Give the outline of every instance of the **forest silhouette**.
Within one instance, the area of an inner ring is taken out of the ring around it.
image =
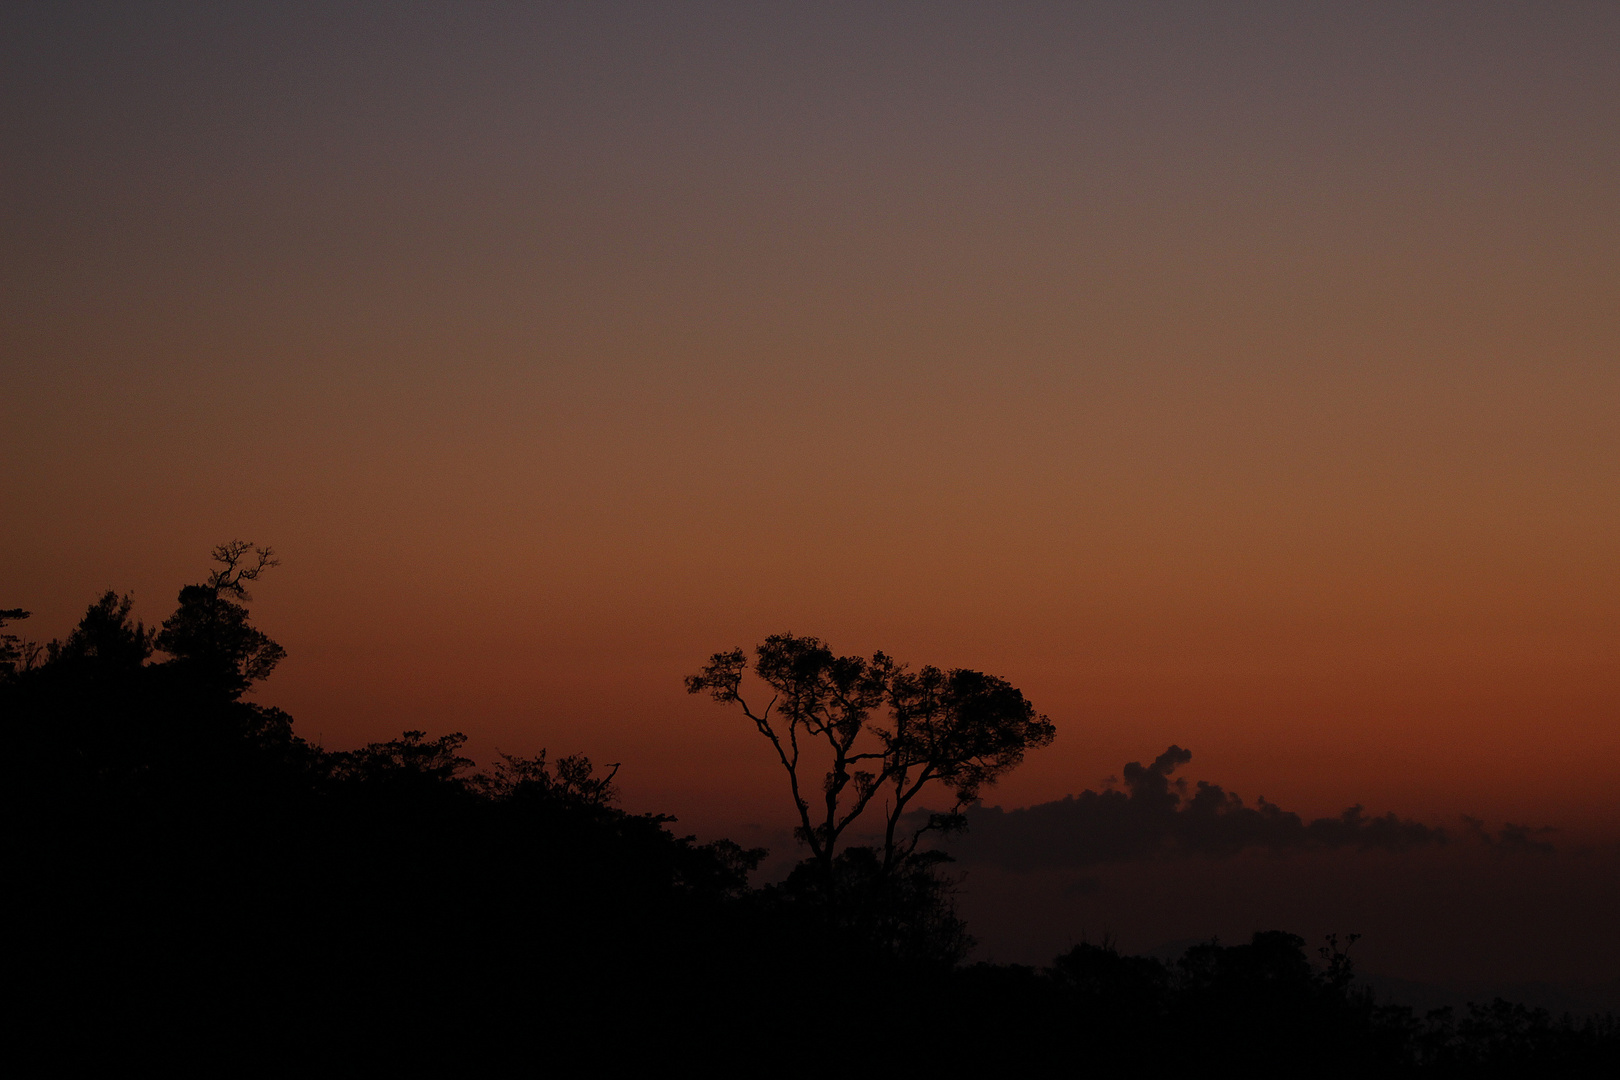
[[[686,688],[743,709],[785,766],[806,859],[780,883],[750,883],[766,852],[678,835],[671,816],[620,809],[613,779],[583,756],[503,756],[482,772],[463,753],[465,736],[414,731],[354,750],[326,750],[300,738],[286,712],[245,699],[286,654],[250,620],[250,588],[277,564],[271,549],[235,542],[217,547],[207,579],[180,589],[176,610],[157,628],[133,620],[131,598],[107,591],[66,637],[40,646],[21,635],[24,609],[0,610],[0,718],[5,726],[13,974],[15,1051],[39,1071],[71,1071],[89,1064],[242,1074],[665,1069],[680,1061],[714,1072],[796,1075],[940,1068],[1069,1075],[1104,1069],[1176,1070],[1225,1065],[1263,1075],[1620,1075],[1620,1038],[1613,1017],[1564,1018],[1503,1001],[1417,1015],[1358,988],[1346,938],[1311,949],[1299,936],[1269,930],[1242,944],[1200,943],[1173,962],[1122,954],[1108,941],[1080,944],[1042,968],[966,962],[971,938],[954,908],[945,847],[918,839],[961,831],[991,845],[997,825],[973,804],[979,792],[1056,732],[1006,681],[972,671],[906,670],[885,657],[839,658],[817,639],[780,635],[756,649],[753,668],[775,692],[777,713],[742,701],[745,652],[717,653]],[[1429,837],[1394,819],[1305,825],[1273,811],[1245,817],[1218,789],[1205,800],[1228,809],[1229,827],[1332,840],[1347,829],[1418,844]],[[1099,828],[1158,820],[1120,795],[1065,808]],[[1186,752],[1175,748],[1128,778],[1144,807]],[[838,843],[868,805],[886,807],[882,844]],[[831,758],[825,777],[797,755],[799,738],[820,739]],[[910,799],[924,789],[952,792],[950,811],[918,814]],[[1203,836],[1207,820],[1151,826]]]

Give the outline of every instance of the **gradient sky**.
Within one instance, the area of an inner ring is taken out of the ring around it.
[[[101,589],[133,590],[139,614],[160,621],[218,541],[272,543],[284,564],[261,582],[255,617],[291,654],[263,694],[331,748],[418,728],[467,731],[476,755],[549,749],[619,762],[626,803],[708,829],[784,818],[782,783],[751,728],[680,686],[709,653],[785,629],[912,662],[980,668],[1010,679],[1059,724],[1059,739],[989,797],[1010,806],[1059,798],[1177,743],[1196,750],[1200,774],[1313,815],[1353,804],[1440,822],[1464,813],[1615,839],[1620,693],[1620,8],[1611,3],[583,5],[84,4],[8,4],[0,18],[0,501],[0,605],[30,608],[35,637],[61,636]]]

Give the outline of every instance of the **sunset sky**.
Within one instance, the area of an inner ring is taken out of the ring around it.
[[[0,605],[32,609],[31,636],[62,636],[100,590],[132,591],[141,617],[160,622],[223,539],[273,544],[284,563],[259,583],[254,617],[290,654],[260,694],[330,748],[421,729],[466,731],[475,757],[548,748],[620,763],[624,802],[711,832],[786,820],[781,780],[751,727],[680,684],[711,653],[788,629],[854,651],[1003,675],[1057,723],[1058,738],[986,799],[1010,807],[1060,799],[1178,743],[1196,752],[1189,773],[1313,816],[1356,804],[1434,823],[1518,821],[1598,843],[1620,838],[1620,7],[1610,3],[652,4],[51,4],[9,4],[0,19],[0,502]]]

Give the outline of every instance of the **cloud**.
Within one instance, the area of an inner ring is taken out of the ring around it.
[[[1358,804],[1337,816],[1309,821],[1262,798],[1251,808],[1237,795],[1202,780],[1191,786],[1171,775],[1193,758],[1190,751],[1173,745],[1146,766],[1134,761],[1123,767],[1123,790],[1087,791],[1055,801],[1015,810],[978,806],[966,810],[968,832],[950,839],[949,850],[962,861],[997,864],[1013,870],[1099,865],[1170,855],[1230,856],[1246,849],[1297,850],[1317,848],[1401,851],[1448,842],[1446,831],[1388,813],[1370,818]],[[1493,843],[1541,846],[1524,828],[1509,825]]]

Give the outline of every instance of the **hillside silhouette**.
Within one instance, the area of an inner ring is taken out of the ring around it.
[[[678,1061],[723,1074],[862,1075],[899,1068],[1080,1074],[1103,1068],[1188,1069],[1222,1064],[1265,1075],[1614,1075],[1620,1044],[1613,1018],[1565,1019],[1504,1002],[1418,1016],[1357,989],[1347,938],[1317,950],[1279,930],[1237,944],[1201,943],[1173,963],[1121,954],[1109,943],[1079,945],[1043,968],[964,963],[968,930],[955,915],[942,854],[827,844],[779,884],[750,884],[765,851],[678,835],[669,815],[628,813],[617,805],[614,775],[581,756],[503,756],[485,772],[463,755],[465,736],[415,731],[353,750],[326,750],[301,739],[287,713],[245,699],[286,654],[251,621],[249,588],[276,565],[271,550],[234,542],[217,547],[209,576],[180,590],[175,611],[157,628],[133,620],[131,598],[105,592],[66,637],[40,647],[21,636],[26,610],[0,612],[0,720],[4,726],[14,985],[23,990],[14,1025],[30,1071],[73,1072],[90,1065],[249,1074],[663,1069]],[[960,684],[962,716],[990,690],[1022,740],[932,760],[986,761],[1000,769],[1051,735],[1011,687],[975,673],[933,673],[941,694]],[[1178,759],[1173,752],[1134,778],[1146,802]],[[921,712],[954,733],[958,706],[946,695]],[[1318,827],[1274,818],[1261,823],[1290,835]],[[962,772],[958,794],[978,791]]]

